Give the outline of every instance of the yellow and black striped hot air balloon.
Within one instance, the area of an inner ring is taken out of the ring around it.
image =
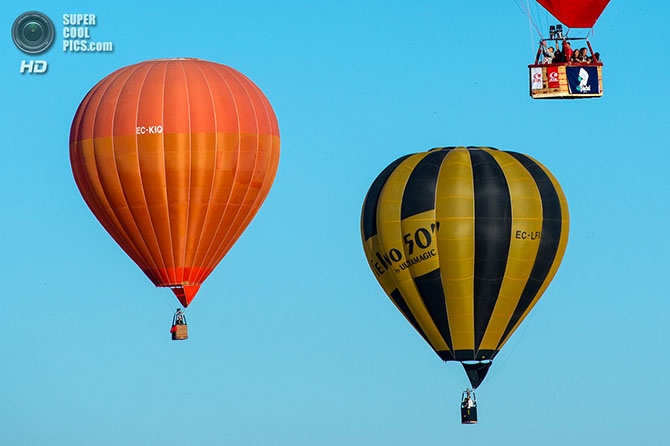
[[[364,249],[373,273],[395,305],[442,359],[462,362],[474,389],[481,383],[494,357],[537,302],[556,273],[566,248],[569,229],[568,207],[564,194],[555,178],[543,165],[527,155],[483,147],[446,147],[405,156],[393,162],[374,181],[363,203],[361,226]]]

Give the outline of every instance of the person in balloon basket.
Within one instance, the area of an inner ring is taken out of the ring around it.
[[[588,55],[588,51],[585,47],[580,49],[573,52],[573,56],[570,63],[579,64],[591,63],[591,59]]]
[[[175,313],[172,326],[170,330],[170,333],[176,333],[177,331],[177,326],[180,325],[186,325],[185,316],[183,310],[180,308],[178,308]]]
[[[547,46],[546,42],[543,39],[541,42],[543,59],[541,63],[544,64],[550,64],[554,63],[555,59],[555,53],[558,49],[558,42],[556,45],[556,50],[552,47],[551,46]]]
[[[562,53],[563,57],[562,58],[564,62],[570,62],[573,56],[573,52],[574,52],[569,41],[564,39],[562,45]]]
[[[475,406],[474,400],[471,395],[471,391],[467,389],[466,394],[466,396],[462,403],[462,407],[465,408],[469,409]]]

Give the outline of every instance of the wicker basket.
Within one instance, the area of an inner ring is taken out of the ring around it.
[[[566,72],[566,67],[569,65],[564,63],[563,64],[539,65],[529,65],[530,75],[530,96],[535,99],[571,99],[601,97],[603,95],[602,72],[602,64],[594,64],[589,66],[597,66],[599,92],[591,94],[580,94],[570,93]],[[533,88],[533,69],[541,70],[542,82],[541,88]],[[555,86],[549,87],[549,81],[548,68],[552,67],[556,70],[557,80]]]
[[[173,325],[170,331],[172,336],[172,340],[183,340],[188,339],[188,326],[184,324],[179,324],[177,325]]]

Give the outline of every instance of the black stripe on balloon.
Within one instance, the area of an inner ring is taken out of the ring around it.
[[[372,184],[368,192],[364,201],[362,213],[362,229],[364,241],[377,234],[377,222],[376,220],[379,197],[384,186],[389,177],[399,164],[411,155],[405,155],[387,166],[377,177]]]
[[[445,350],[443,351],[437,351],[438,356],[444,361],[450,361],[455,360],[455,358],[452,352],[450,351]]]
[[[403,194],[401,205],[401,220],[408,218],[421,213],[435,209],[437,181],[442,163],[450,149],[429,151],[414,168],[407,180]],[[422,276],[414,277],[414,281],[420,296],[430,316],[448,347],[453,351],[453,346],[448,321],[446,303],[439,268]]]
[[[483,150],[470,149],[473,174],[475,210],[475,250],[474,273],[474,311],[475,351],[478,350],[493,312],[504,277],[511,240],[512,214],[510,192],[502,169],[491,155]]]
[[[439,268],[426,274],[414,278],[419,294],[430,316],[448,347],[453,351],[453,344],[449,327],[446,304],[440,272]]]
[[[407,181],[403,194],[401,206],[401,220],[423,212],[433,210],[435,206],[437,181],[439,174],[442,162],[450,150],[446,149],[444,150],[432,151],[422,158],[412,171]]]
[[[529,172],[537,185],[541,199],[543,216],[541,236],[537,253],[531,273],[511,318],[501,340],[506,339],[509,334],[533,301],[546,278],[554,262],[560,241],[562,226],[562,213],[560,200],[557,192],[551,180],[541,167],[534,161],[526,156],[515,152],[507,152],[522,164]]]
[[[411,324],[419,334],[423,337],[426,342],[430,345],[430,341],[416,319],[413,315],[408,306],[405,300],[399,291],[395,288],[389,295],[391,299],[395,304],[403,315]]]

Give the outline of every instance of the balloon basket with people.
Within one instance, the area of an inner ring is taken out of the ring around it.
[[[590,0],[586,2],[582,0],[535,0],[544,11],[532,11],[532,4],[522,8],[526,12],[530,26],[534,28],[541,40],[534,63],[529,65],[530,96],[534,99],[572,99],[601,97],[603,93],[602,63],[599,53],[594,52],[588,39],[596,23],[608,4],[610,0]],[[560,23],[550,26],[548,39],[542,32],[539,20],[550,15]],[[589,30],[585,37],[576,37],[572,30]]]
[[[603,92],[602,69],[603,65],[598,52],[594,53],[588,38],[558,38],[556,33],[553,38],[541,39],[534,63],[529,65],[530,95],[533,99],[573,99],[601,97]],[[576,43],[583,41],[581,46]]]
[[[478,420],[477,415],[477,405],[475,393],[473,389],[468,388],[462,392],[461,401],[461,424],[477,424]]]
[[[176,311],[173,317],[172,325],[170,331],[172,340],[184,340],[188,339],[188,327],[185,316],[184,311],[180,308],[176,310]]]

